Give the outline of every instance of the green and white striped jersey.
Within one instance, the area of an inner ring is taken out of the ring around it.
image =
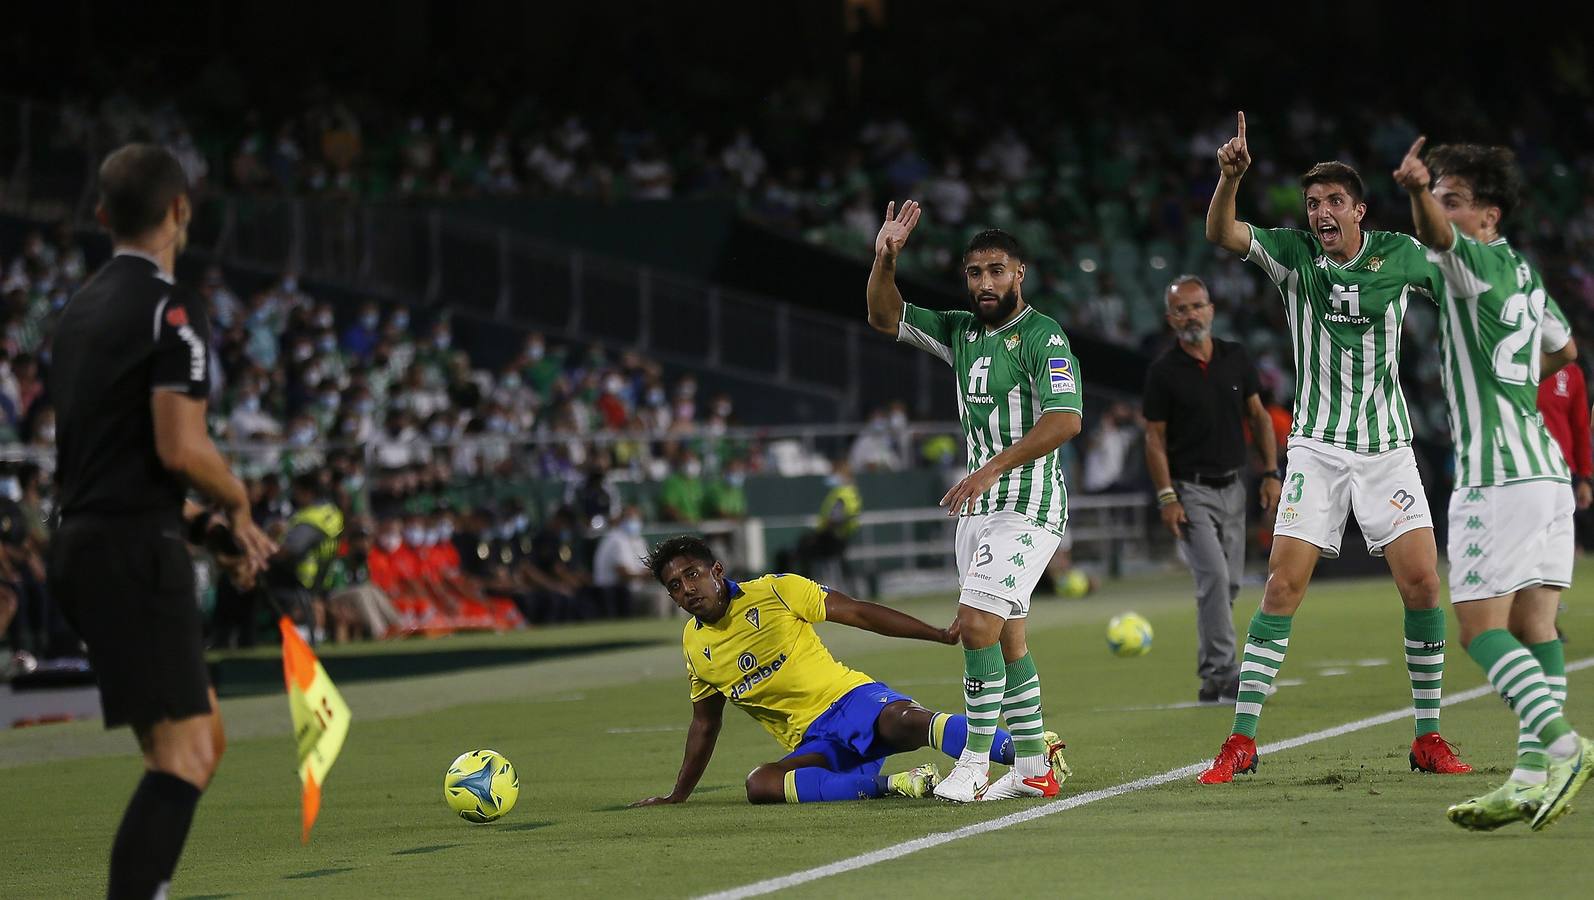
[[[988,331],[970,311],[935,311],[905,303],[897,340],[922,348],[954,368],[960,419],[967,443],[970,473],[1022,438],[1044,413],[1061,410],[1083,414],[1079,366],[1057,321],[1027,306],[1016,318],[1000,328]],[[1057,451],[1007,471],[975,504],[976,515],[1004,510],[1015,511],[1048,530],[1061,534],[1067,521],[1067,498]]]
[[[1492,486],[1539,479],[1569,482],[1570,474],[1560,448],[1546,428],[1537,404],[1541,352],[1555,352],[1565,347],[1571,336],[1563,313],[1545,291],[1540,274],[1502,238],[1485,244],[1467,237],[1452,225],[1455,241],[1448,252],[1428,252],[1443,274],[1446,289],[1440,303],[1443,376],[1456,455],[1456,487]]]
[[[1412,431],[1398,377],[1397,363],[1402,322],[1412,290],[1432,298],[1442,287],[1442,280],[1419,241],[1403,234],[1365,230],[1359,255],[1342,265],[1329,258],[1313,233],[1295,229],[1263,229],[1251,226],[1251,246],[1246,258],[1264,270],[1283,296],[1297,370],[1297,387],[1291,436],[1307,437],[1360,453],[1377,453],[1411,444]]]

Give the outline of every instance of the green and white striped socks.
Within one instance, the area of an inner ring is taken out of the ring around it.
[[[1261,710],[1282,665],[1287,649],[1293,617],[1263,613],[1259,608],[1252,618],[1244,645],[1233,733],[1255,738]]]
[[[1444,610],[1439,608],[1424,610],[1404,610],[1405,661],[1411,685],[1416,736],[1438,732],[1445,653],[1446,624]]]
[[[982,770],[988,770],[989,753],[1002,709],[1006,683],[1006,672],[1000,644],[976,650],[965,649],[965,710],[968,726],[967,740],[958,765],[976,765]]]
[[[1049,768],[1043,735],[1044,729],[1041,708],[1041,686],[1031,653],[1026,653],[1022,658],[1006,665],[1005,674],[1006,687],[1002,699],[1002,711],[1013,740],[1016,768],[1024,778],[1043,776]]]
[[[1545,681],[1556,704],[1564,708],[1567,696],[1567,681],[1565,670],[1564,647],[1558,639],[1526,646],[1528,650],[1539,663],[1544,673]],[[1515,782],[1532,784],[1544,782],[1546,776],[1547,760],[1543,743],[1524,727],[1519,730],[1518,758],[1510,779]]]
[[[1565,757],[1576,750],[1576,735],[1563,717],[1538,659],[1505,629],[1492,629],[1477,636],[1467,649],[1469,654],[1483,669],[1497,692],[1517,715],[1522,729],[1538,740],[1550,755]]]

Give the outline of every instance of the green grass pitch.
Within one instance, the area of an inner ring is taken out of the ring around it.
[[[687,896],[732,889],[1036,806],[1036,801],[960,806],[904,800],[751,808],[742,794],[742,777],[781,749],[745,716],[729,708],[718,751],[698,793],[685,806],[631,810],[625,804],[669,789],[680,761],[689,710],[678,642],[680,622],[644,621],[326,651],[324,657],[357,719],[327,786],[320,820],[309,846],[297,843],[298,797],[285,699],[279,693],[223,698],[230,743],[217,780],[202,802],[173,889],[173,897]],[[935,896],[991,889],[1017,896],[1469,896],[1580,891],[1594,818],[1574,815],[1539,835],[1517,826],[1491,834],[1464,833],[1443,819],[1444,808],[1503,779],[1513,760],[1514,718],[1493,695],[1445,708],[1442,730],[1478,770],[1470,776],[1427,776],[1408,772],[1409,718],[1264,757],[1259,774],[1211,788],[1184,778],[799,886],[796,896]],[[1193,606],[1187,577],[1170,576],[1114,583],[1085,601],[1038,599],[1028,632],[1042,678],[1047,726],[1064,733],[1075,774],[1064,796],[1113,786],[1209,758],[1228,731],[1232,708],[1155,708],[1194,700]],[[139,772],[130,735],[88,722],[0,732],[0,896],[93,896],[103,891],[110,838]],[[1298,617],[1280,691],[1266,706],[1259,737],[1264,744],[1409,706],[1398,600],[1388,580],[1316,585]],[[955,648],[892,640],[826,624],[821,633],[837,657],[937,709],[960,709],[961,656]],[[518,806],[496,825],[468,826],[444,806],[440,783],[450,759],[478,746],[498,749],[516,765],[522,781]],[[1110,615],[1131,608],[1156,627],[1155,648],[1144,658],[1110,656],[1102,635]],[[1569,662],[1594,656],[1594,610],[1575,588],[1563,618]],[[1447,694],[1481,684],[1481,675],[1456,643],[1452,618]],[[1570,719],[1594,724],[1594,676],[1571,675]],[[945,596],[902,601],[900,606],[935,623],[951,618],[953,600]],[[888,761],[887,772],[932,759],[950,761],[927,749]],[[1247,587],[1235,613],[1242,632],[1260,591]],[[474,657],[495,665],[460,669]],[[393,670],[427,673],[386,679]]]

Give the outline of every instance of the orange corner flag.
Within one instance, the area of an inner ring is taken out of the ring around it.
[[[302,842],[307,843],[320,808],[321,786],[341,750],[349,729],[351,714],[323,667],[289,618],[283,617],[278,621],[282,639],[284,671],[297,750],[298,769],[302,784]]]

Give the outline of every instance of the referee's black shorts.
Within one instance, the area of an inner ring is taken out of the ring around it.
[[[211,712],[200,615],[197,604],[192,559],[183,535],[181,517],[174,511],[125,514],[77,514],[64,517],[49,546],[48,575],[51,594],[87,646],[89,659],[99,683],[105,727],[129,724],[137,727]]]

